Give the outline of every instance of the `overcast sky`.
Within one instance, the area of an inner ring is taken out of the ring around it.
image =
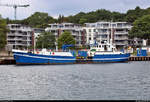
[[[17,19],[23,19],[28,17],[35,12],[46,12],[51,16],[56,17],[54,18],[58,17],[59,14],[63,14],[64,16],[73,15],[78,13],[82,11],[83,12],[87,12],[94,11],[98,9],[104,9],[112,11],[116,11],[124,13],[128,10],[130,9],[134,9],[136,6],[140,6],[142,8],[146,8],[150,7],[150,0],[0,0],[0,3],[3,4],[20,4],[18,5],[26,4],[30,4],[30,7],[24,8],[19,7],[17,10]],[[14,9],[11,7],[4,7],[0,6],[0,13],[4,19],[5,18],[8,17],[8,18],[13,19],[14,19]]]

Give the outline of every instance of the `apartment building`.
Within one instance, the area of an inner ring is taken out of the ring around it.
[[[86,32],[87,37],[87,41],[86,44],[89,45],[94,43],[95,41],[95,40],[99,42],[102,41],[100,42],[108,41],[108,39],[112,38],[113,42],[117,47],[121,47],[129,45],[128,44],[128,32],[132,27],[129,23],[125,22],[110,22],[100,21],[102,22],[90,23],[86,23],[84,29]],[[112,33],[112,37],[111,35]]]
[[[33,43],[33,35],[34,37],[33,29],[30,27],[25,25],[17,24],[8,24],[7,26],[10,31],[7,33],[7,46],[9,46],[13,48],[14,49],[18,49],[25,48],[25,49],[32,45]]]
[[[83,30],[81,25],[77,24],[69,23],[65,23],[59,24],[55,23],[53,24],[49,24],[49,27],[46,28],[45,31],[50,32],[51,32],[55,35],[56,39],[65,31],[67,31],[71,32],[71,33],[76,41],[76,46],[80,46],[85,45],[86,41],[86,36],[84,30]]]

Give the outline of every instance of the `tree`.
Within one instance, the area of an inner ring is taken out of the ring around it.
[[[37,48],[46,48],[49,49],[47,48],[54,49],[55,48],[55,44],[56,40],[55,39],[55,35],[49,32],[45,32],[43,33],[37,38],[36,47]]]
[[[70,32],[66,31],[63,33],[62,34],[58,39],[57,41],[58,45],[58,48],[61,48],[63,46],[61,45],[67,44],[67,45],[71,44],[75,45],[75,43],[76,43],[74,38],[73,37]]]
[[[53,17],[49,16],[48,13],[39,12],[35,12],[35,13],[26,19],[25,19],[20,23],[28,25],[32,27],[39,28],[43,28],[48,27],[46,26],[50,23],[55,23],[56,21]]]
[[[149,12],[148,9],[142,9],[138,6],[133,10],[128,10],[126,14],[126,21],[132,23],[136,20],[144,15],[150,14],[147,12]]]
[[[6,21],[4,19],[0,18],[0,49],[5,47],[6,43],[6,34],[8,31],[7,27],[6,26]]]
[[[145,39],[150,39],[150,15],[146,15],[136,20],[135,21],[133,24],[133,26],[130,32],[128,33],[131,35],[128,35],[132,38],[135,37]]]
[[[66,19],[64,16],[65,15],[59,15],[58,20],[59,25],[60,24],[64,22]]]
[[[80,20],[83,16],[87,15],[83,12],[81,12],[73,16],[69,16],[68,19],[69,22],[74,23],[78,23],[78,25]]]
[[[87,22],[87,19],[83,18],[81,18],[79,22],[79,23],[83,25],[83,24]]]

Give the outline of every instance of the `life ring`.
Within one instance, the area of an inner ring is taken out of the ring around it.
[[[52,54],[54,55],[56,53],[53,52]]]

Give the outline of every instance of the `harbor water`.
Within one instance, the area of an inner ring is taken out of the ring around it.
[[[144,61],[142,62],[134,62],[122,63],[88,64],[84,64],[62,65],[41,65],[27,66],[5,65],[0,65],[0,100],[150,100],[150,61]]]

